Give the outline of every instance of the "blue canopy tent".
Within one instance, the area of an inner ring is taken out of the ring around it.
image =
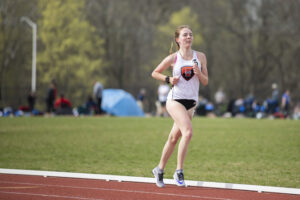
[[[107,113],[116,116],[144,116],[144,113],[138,105],[136,101],[133,96],[129,93],[123,90],[119,89],[104,89],[103,91],[102,100],[102,104],[101,108]]]

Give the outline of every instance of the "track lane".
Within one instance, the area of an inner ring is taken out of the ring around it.
[[[32,199],[59,199],[106,200],[149,200],[185,200],[189,199],[202,200],[266,200],[287,200],[300,200],[300,195],[291,195],[271,193],[260,193],[254,192],[219,189],[195,187],[181,188],[172,185],[168,185],[164,188],[157,188],[154,184],[126,182],[108,181],[84,179],[64,178],[49,177],[45,178],[40,176],[12,175],[0,174],[0,200],[5,199],[19,199],[23,200]]]

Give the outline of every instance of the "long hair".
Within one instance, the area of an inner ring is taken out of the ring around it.
[[[181,25],[177,27],[175,31],[174,38],[174,40],[177,45],[177,50],[181,49],[180,48],[179,42],[178,44],[176,40],[178,38],[182,29],[187,28],[191,30],[191,28],[187,25]],[[173,45],[174,47],[173,42],[172,40],[171,45],[169,52],[171,55],[173,52]]]

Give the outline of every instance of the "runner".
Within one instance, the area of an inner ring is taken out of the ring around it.
[[[193,34],[191,28],[186,25],[180,25],[175,32],[175,43],[176,41],[178,51],[167,56],[156,68],[152,73],[152,77],[160,81],[164,81],[167,83],[171,83],[173,86],[168,95],[166,106],[168,112],[174,121],[173,127],[170,132],[169,137],[163,149],[162,155],[158,166],[153,169],[152,172],[156,179],[156,185],[159,187],[164,187],[165,185],[163,181],[164,170],[167,162],[171,155],[176,145],[179,138],[182,137],[178,147],[177,164],[177,168],[173,176],[175,181],[178,186],[185,186],[183,170],[183,165],[191,138],[193,133],[191,120],[198,100],[198,96],[200,81],[204,86],[208,84],[208,75],[206,63],[206,57],[204,53],[192,50]],[[164,75],[163,72],[171,66],[173,69],[173,76],[171,77]]]

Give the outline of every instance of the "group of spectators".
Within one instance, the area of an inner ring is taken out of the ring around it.
[[[54,114],[59,115],[68,115],[72,114],[72,104],[70,100],[66,98],[64,94],[62,92],[59,97],[58,99],[57,96],[57,90],[56,83],[53,81],[52,81],[46,95],[46,115],[50,115]]]
[[[35,105],[36,97],[34,92],[30,92],[27,98],[28,106],[24,105],[20,106],[17,110],[13,110],[10,106],[0,110],[0,116],[9,116],[14,115],[12,116],[35,115],[43,115],[47,116],[58,115],[67,115],[82,114],[87,115],[98,114],[102,114],[103,110],[101,109],[102,97],[103,87],[101,83],[97,81],[94,82],[93,89],[93,95],[89,96],[84,104],[80,106],[75,110],[73,109],[71,101],[65,97],[64,93],[60,93],[58,97],[57,92],[57,88],[56,84],[54,80],[52,80],[48,89],[47,90],[45,98],[46,111],[44,112],[35,109]]]
[[[75,110],[72,109],[72,103],[66,98],[65,98],[63,92],[57,100],[56,95],[56,86],[54,82],[52,82],[49,89],[48,89],[46,101],[47,107],[47,114],[66,115],[77,115],[81,114],[85,115],[102,114],[103,112],[101,108],[102,100],[103,86],[100,82],[96,81],[95,80],[93,87],[93,95],[88,96],[86,102]]]
[[[300,119],[300,102],[291,106],[292,104],[289,90],[285,90],[281,96],[277,84],[273,82],[272,87],[272,93],[270,97],[261,102],[257,101],[252,93],[248,94],[245,98],[228,99],[225,94],[222,88],[219,88],[214,95],[214,101],[210,101],[205,98],[200,96],[199,99],[195,114],[199,116],[216,117],[244,117],[263,118],[267,117],[274,118],[289,118]],[[52,81],[47,91],[45,100],[46,106],[46,112],[42,113],[34,108],[36,98],[34,91],[27,96],[28,106],[20,106],[18,110],[14,112],[10,107],[6,108],[0,111],[0,116],[7,116],[13,114],[16,116],[26,113],[30,113],[34,115],[83,115],[97,115],[105,113],[101,108],[103,87],[101,83],[97,81],[94,82],[93,89],[93,94],[88,97],[85,103],[78,107],[75,114],[70,100],[66,98],[62,92],[58,98],[57,95],[57,90],[56,83]],[[171,86],[162,81],[157,90],[158,96],[156,103],[156,116],[167,117],[166,105],[167,97]],[[137,98],[139,106],[144,99],[145,93],[143,88]]]
[[[99,115],[104,113],[105,112],[101,109],[102,101],[103,86],[100,82],[96,81],[94,82],[93,91],[93,95],[89,95],[85,103],[77,108],[74,114],[77,115]]]
[[[248,94],[245,98],[233,98],[228,101],[224,92],[221,87],[215,94],[215,102],[213,103],[208,101],[204,98],[200,98],[198,106],[196,110],[196,114],[203,116],[210,116],[217,117],[215,116],[230,117],[246,117],[263,118],[267,117],[272,118],[292,118],[300,119],[300,105],[296,104],[292,110],[291,103],[290,90],[285,90],[281,96],[277,84],[273,82],[272,87],[272,93],[270,97],[265,100],[261,102],[257,101],[253,93]]]
[[[300,119],[300,103],[296,104],[293,109],[291,106],[291,99],[289,90],[285,90],[281,96],[278,87],[276,83],[272,83],[272,93],[270,97],[265,100],[261,102],[257,101],[253,93],[248,94],[245,98],[234,98],[227,100],[225,93],[221,87],[216,92],[214,97],[214,101],[210,101],[200,95],[199,99],[195,114],[199,116],[216,117],[245,117],[262,118],[266,117],[275,118],[291,118]],[[156,103],[156,109],[157,107],[156,116],[169,116],[165,108],[165,105],[170,87],[166,84],[162,82],[158,88],[158,99]]]

